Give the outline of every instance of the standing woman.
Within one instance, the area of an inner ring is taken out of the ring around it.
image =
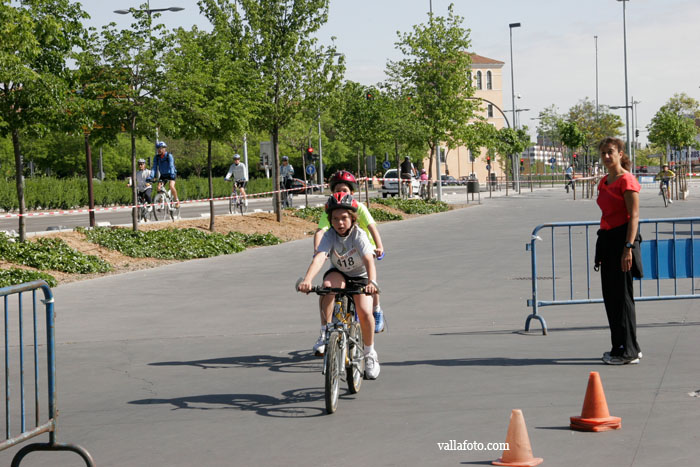
[[[641,239],[638,233],[640,185],[635,176],[630,173],[630,160],[624,152],[624,142],[617,138],[608,137],[599,145],[601,161],[609,173],[599,182],[597,203],[601,209],[602,214],[596,249],[595,268],[600,267],[603,297],[611,334],[612,347],[610,352],[604,352],[603,363],[614,365],[633,364],[638,363],[642,355],[636,338],[636,316],[633,295],[633,277],[641,277],[641,262],[638,253]]]

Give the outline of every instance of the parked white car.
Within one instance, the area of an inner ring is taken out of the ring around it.
[[[383,198],[385,198],[389,195],[394,196],[398,196],[398,177],[396,169],[390,169],[384,173],[384,179],[382,185],[378,191],[381,193]],[[420,183],[418,179],[414,176],[411,181],[412,189],[413,196],[418,196],[420,191]]]

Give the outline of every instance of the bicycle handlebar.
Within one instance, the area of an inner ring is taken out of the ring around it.
[[[372,295],[366,292],[364,287],[358,289],[338,288],[317,286],[313,286],[309,292],[310,293],[315,293],[318,295],[338,294],[351,295]],[[303,280],[303,278],[299,278],[295,285],[295,291],[299,291],[298,289],[299,285]],[[379,294],[379,289],[377,286],[377,291]]]

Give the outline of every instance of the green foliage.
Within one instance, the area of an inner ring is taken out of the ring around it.
[[[567,121],[571,123],[575,123],[583,137],[583,141],[577,146],[569,146],[572,150],[579,146],[588,153],[592,148],[595,153],[598,145],[605,137],[615,137],[622,136],[621,129],[624,125],[623,121],[618,115],[612,114],[607,106],[600,106],[596,115],[596,107],[594,102],[587,98],[582,100],[570,109],[567,116]]]
[[[374,202],[396,208],[408,214],[428,214],[440,212],[444,212],[449,210],[449,205],[445,202],[434,200],[427,200],[427,201],[415,199],[404,200],[399,198],[378,198],[371,200]]]
[[[432,168],[435,152],[431,149],[442,140],[450,147],[456,147],[465,127],[473,118],[477,104],[472,100],[466,98],[472,96],[474,92],[469,75],[472,56],[465,52],[470,48],[469,30],[462,27],[463,18],[455,15],[451,4],[446,17],[430,15],[428,24],[415,25],[412,32],[399,34],[399,39],[395,44],[405,57],[397,62],[389,62],[387,71],[390,85],[399,90],[402,96],[411,96],[411,105],[431,148],[430,164]]]
[[[10,268],[6,270],[0,270],[0,287],[5,287],[13,285],[17,285],[37,280],[45,280],[50,287],[54,287],[58,285],[57,280],[52,276],[46,273],[35,271],[16,268]]]
[[[81,178],[58,179],[50,177],[37,177],[26,180],[25,196],[27,208],[31,210],[44,209],[71,209],[88,206],[87,181]],[[94,181],[93,188],[96,206],[131,205],[131,191],[124,181],[107,180],[102,182]],[[208,182],[206,178],[192,177],[188,179],[177,179],[177,185],[178,193],[181,200],[204,199],[208,198]],[[14,189],[14,182],[0,179],[0,209],[7,211],[15,211],[18,207],[17,197]],[[269,192],[272,186],[271,179],[250,179],[246,190],[248,194]],[[220,177],[213,179],[214,197],[220,197],[229,196],[231,192],[231,183]]]
[[[324,207],[313,207],[311,208],[303,208],[295,210],[294,215],[301,218],[305,219],[317,224],[320,220],[320,219],[324,212]]]
[[[698,133],[698,129],[695,125],[695,119],[700,112],[700,103],[684,94],[679,95],[677,94],[657,111],[648,127],[649,131],[648,138],[650,142],[665,149],[666,145],[676,148],[680,148],[697,145],[695,138]]]
[[[375,220],[379,222],[403,220],[403,216],[402,215],[375,208],[369,208],[370,213]]]
[[[43,270],[55,270],[70,273],[78,273],[83,274],[109,272],[112,266],[94,255],[86,255],[71,248],[62,240],[54,238],[39,238],[35,241],[21,242],[13,242],[6,236],[0,234],[0,258],[7,261],[32,267]]]
[[[175,259],[182,260],[209,257],[240,252],[251,246],[261,246],[278,244],[282,241],[271,234],[244,234],[237,232],[231,232],[227,234],[209,233],[196,229],[169,229],[146,231],[136,231],[120,228],[112,229],[99,227],[91,230],[79,229],[89,241],[120,252],[130,257],[149,257],[163,259]]]

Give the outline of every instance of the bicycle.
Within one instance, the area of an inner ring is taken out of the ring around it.
[[[660,183],[660,190],[663,200],[665,208],[666,207],[668,207],[669,203],[671,203],[669,190],[667,182],[671,179],[669,178],[663,178]]]
[[[151,216],[154,220],[158,220],[155,215],[154,205],[147,205],[147,201],[145,197],[143,192],[138,192],[138,216],[137,218],[139,222],[147,222]]]
[[[233,187],[232,194],[229,198],[229,213],[232,214],[237,211],[242,215],[247,211],[247,205],[245,200],[240,193],[240,188],[237,181],[233,181]]]
[[[401,178],[399,179],[400,189],[400,195],[401,199],[405,200],[409,198],[409,191],[410,187],[411,179],[405,179]]]
[[[350,393],[355,394],[360,391],[365,370],[364,347],[362,332],[352,297],[354,295],[364,294],[364,288],[356,289],[335,288],[318,286],[314,286],[310,291],[320,296],[330,294],[335,294],[335,303],[333,309],[332,322],[327,324],[324,337],[325,343],[325,349],[322,373],[325,377],[325,403],[328,414],[332,414],[337,410],[340,380],[344,377],[341,373],[343,368],[345,369],[345,378]],[[295,289],[296,291],[302,279],[298,279]]]
[[[428,184],[430,183],[429,181],[426,183],[421,183],[420,188],[420,198],[426,201],[430,198],[430,188]]]
[[[293,208],[293,194],[291,190],[286,188],[285,182],[282,182],[280,196],[281,194],[281,200],[282,208]],[[291,189],[291,182],[290,187]]]
[[[158,183],[157,193],[153,200],[153,215],[156,220],[165,220],[168,216],[173,221],[180,218],[180,207],[173,202],[171,189],[165,190],[163,182],[159,180]]]

